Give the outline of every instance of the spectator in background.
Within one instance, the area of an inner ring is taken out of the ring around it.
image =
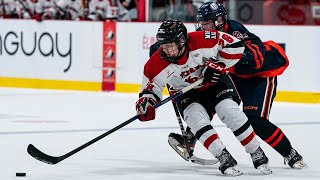
[[[81,0],[56,0],[56,5],[58,9],[59,14],[61,19],[70,20],[78,20],[83,17],[83,8]]]
[[[4,14],[4,11],[3,0],[0,0],[0,18],[2,18]]]
[[[17,0],[16,3],[16,8],[18,13],[18,17],[22,19],[31,19],[35,14],[39,14],[41,13],[40,4],[38,1],[30,0]]]
[[[59,19],[60,14],[59,13],[58,8],[56,6],[55,0],[39,0],[42,12],[41,16],[41,20],[52,19]],[[35,1],[37,0],[33,0]]]
[[[169,2],[169,6],[167,6],[166,10],[161,14],[159,20],[162,21],[168,19],[176,19],[180,21],[187,22],[194,22],[196,21],[196,17],[197,7],[193,5],[192,0],[183,0],[175,2],[174,0],[170,0]]]
[[[16,2],[16,6],[19,17],[19,18],[28,19],[34,19],[38,21],[41,21],[47,19],[57,19],[59,14],[54,0],[17,0]]]
[[[18,16],[16,9],[16,0],[0,0],[0,14],[2,18],[17,18]]]
[[[151,20],[152,21],[158,21],[160,20],[160,16],[165,12],[167,7],[171,0],[155,0],[151,1],[151,8],[149,9],[150,13],[149,12]]]
[[[95,21],[104,21],[108,19],[116,19],[118,16],[118,7],[114,6],[115,5],[111,6],[111,4],[109,0],[91,0],[89,3],[89,14],[87,18],[90,20]]]
[[[129,21],[136,20],[138,17],[138,13],[136,5],[135,0],[118,0],[120,1],[119,8],[119,15],[118,20],[121,21]]]

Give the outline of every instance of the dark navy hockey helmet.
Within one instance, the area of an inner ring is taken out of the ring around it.
[[[211,20],[214,22],[217,29],[218,30],[222,28],[223,28],[227,21],[227,12],[222,4],[215,2],[206,2],[200,7],[197,13],[196,18],[198,22],[201,21],[207,21]],[[221,17],[222,19],[222,23],[219,23],[218,21],[218,17]]]
[[[172,63],[176,63],[183,55],[181,52],[186,44],[188,35],[187,34],[187,29],[184,24],[180,21],[176,20],[165,20],[161,25],[159,29],[158,30],[156,37],[160,45],[166,44],[174,42],[177,46],[178,47],[178,51],[177,56],[168,56],[160,47],[160,53],[159,53],[162,58]]]

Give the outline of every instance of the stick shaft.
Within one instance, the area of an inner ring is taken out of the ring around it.
[[[75,154],[85,148],[89,146],[107,136],[125,126],[138,119],[138,115],[135,115],[135,116],[122,123],[119,125],[108,131],[93,139],[86,143],[71,151],[64,155],[57,157],[55,157],[45,154],[39,150],[34,146],[31,144],[29,144],[28,149],[28,153],[34,158],[46,163],[51,164],[56,164],[65,159]],[[201,79],[177,92],[173,95],[166,98],[155,105],[155,109],[161,106],[171,100],[181,95],[197,86],[202,83],[203,80]]]

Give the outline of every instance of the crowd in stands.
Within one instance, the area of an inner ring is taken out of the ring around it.
[[[134,21],[143,22],[147,21],[152,22],[160,22],[169,19],[177,19],[183,22],[196,22],[195,15],[199,7],[204,3],[209,1],[223,3],[227,9],[233,16],[229,14],[231,19],[237,20],[243,23],[253,24],[292,25],[320,25],[320,0],[258,0],[254,1],[250,0],[239,0],[235,1],[221,0],[131,0],[0,0],[0,18],[34,19],[40,21],[51,19],[70,20],[110,21],[123,21],[127,22]]]
[[[68,20],[82,20],[103,21],[107,20],[114,21],[135,21],[138,17],[138,12],[136,6],[136,0],[0,0],[0,18],[7,18],[30,19],[34,19],[38,21],[53,19]]]

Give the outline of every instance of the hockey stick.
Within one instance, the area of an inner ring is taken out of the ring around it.
[[[172,100],[172,105],[173,105],[176,116],[179,124],[180,130],[181,130],[183,139],[186,146],[187,151],[182,153],[186,154],[186,156],[183,156],[185,155],[178,153],[180,152],[177,152],[181,157],[187,161],[189,161],[190,157],[190,146],[187,140],[186,132],[184,128],[184,125],[183,125],[181,117],[176,103],[173,101]],[[167,88],[170,94],[170,89],[168,84],[167,87]],[[175,151],[175,148],[171,146],[170,141],[169,144]]]
[[[180,128],[182,133],[182,136],[186,145],[187,152],[183,152],[186,153],[187,157],[184,156],[181,151],[178,152],[169,141],[169,144],[183,159],[187,161],[191,160],[191,162],[202,165],[213,165],[219,162],[217,159],[203,159],[196,156],[192,154],[190,157],[190,145],[187,140],[187,135],[185,130],[184,127],[181,116],[180,114],[176,103],[172,101],[172,102],[174,109],[179,125]],[[167,88],[169,92],[169,87],[167,84]]]
[[[121,124],[106,132],[95,138],[75,149],[61,156],[51,156],[44,153],[34,146],[34,145],[30,144],[28,145],[27,152],[33,157],[38,160],[48,164],[56,164],[69,157],[75,154],[85,148],[105,137],[121,128],[134,121],[138,119],[138,115],[135,115],[135,116],[122,123]],[[202,83],[203,79],[201,79],[184,88],[173,94],[173,95],[166,98],[155,105],[154,107],[157,108],[177,97],[192,89]]]

